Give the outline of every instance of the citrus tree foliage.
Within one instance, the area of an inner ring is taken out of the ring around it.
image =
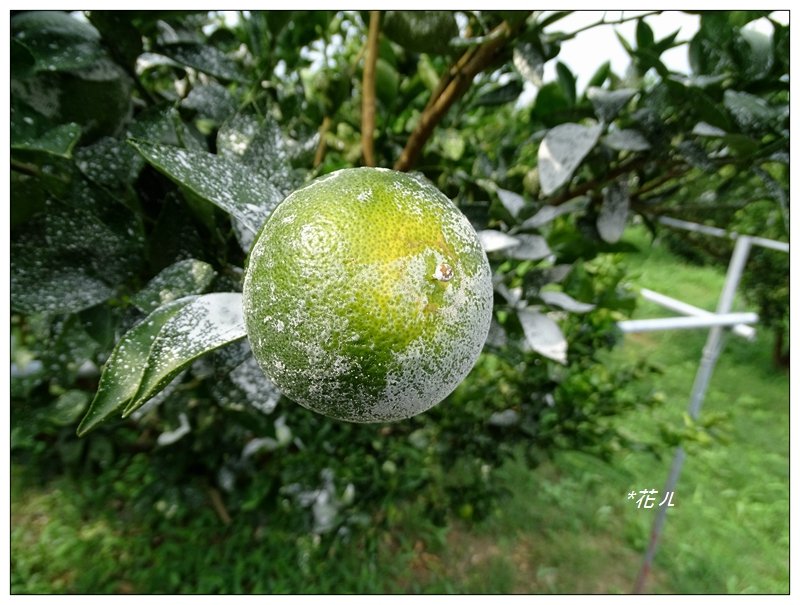
[[[147,470],[139,473],[138,498],[164,498],[183,511],[205,503],[203,489],[221,490],[231,512],[258,516],[283,515],[291,527],[320,534],[393,518],[401,500],[412,500],[439,520],[451,509],[469,517],[487,512],[498,489],[491,472],[520,445],[531,461],[556,448],[580,448],[603,457],[634,443],[607,419],[658,399],[645,389],[628,388],[653,370],[645,365],[611,369],[602,363],[602,354],[618,340],[614,325],[634,308],[619,255],[630,248],[619,237],[634,215],[644,219],[697,202],[681,192],[704,187],[720,196],[747,176],[784,210],[788,129],[788,28],[775,23],[773,36],[760,36],[743,27],[761,13],[704,13],[700,32],[688,44],[693,74],[671,74],[659,56],[685,41],[673,35],[657,41],[645,19],[638,19],[636,40],[622,40],[634,67],[623,76],[601,63],[586,90],[577,90],[575,76],[558,58],[560,44],[576,34],[558,29],[565,12],[371,13],[325,11],[240,13],[233,24],[216,14],[161,11],[93,11],[85,13],[19,12],[11,18],[11,156],[12,448],[17,455],[59,460],[68,467],[123,468],[134,452],[148,452]],[[315,176],[364,163],[422,172],[459,206],[477,229],[492,265],[495,294],[492,330],[477,367],[446,401],[420,417],[389,425],[352,425],[317,416],[283,398],[252,360],[241,318],[242,269],[255,234],[282,197]],[[538,90],[533,104],[516,103],[527,82]],[[543,82],[545,63],[556,62],[557,80]]]

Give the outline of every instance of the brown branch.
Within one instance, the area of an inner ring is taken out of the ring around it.
[[[329,116],[325,116],[319,130],[320,137],[315,154],[313,167],[317,168],[323,162],[327,149],[327,141],[326,143],[327,134],[330,129],[332,122],[331,118]]]
[[[436,127],[453,104],[465,94],[475,77],[481,72],[489,67],[501,56],[501,52],[523,25],[525,20],[523,19],[513,26],[505,21],[495,28],[490,35],[491,39],[480,46],[466,51],[443,78],[441,92],[434,94],[422,114],[416,128],[412,133],[394,166],[395,170],[407,171],[415,164],[422,150]]]
[[[216,488],[210,487],[208,490],[212,506],[220,519],[224,525],[229,525],[232,521],[230,516],[225,506],[220,493]]]
[[[592,190],[598,190],[622,175],[633,171],[645,165],[651,158],[643,157],[637,157],[622,163],[610,171],[601,180],[600,178],[587,181],[546,201],[547,205],[558,206],[563,204]]]
[[[375,113],[375,72],[377,60],[380,23],[380,11],[374,10],[370,12],[370,19],[368,35],[367,50],[362,83],[362,116],[361,139],[363,159],[366,166],[375,166],[374,145]]]

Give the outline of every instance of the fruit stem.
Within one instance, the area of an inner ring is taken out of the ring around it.
[[[380,29],[380,11],[372,10],[370,14],[367,48],[362,84],[362,117],[361,138],[364,166],[375,167],[374,144],[375,114],[375,74],[378,52],[378,44]]]

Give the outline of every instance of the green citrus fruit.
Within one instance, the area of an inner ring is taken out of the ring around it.
[[[252,351],[261,368],[289,398],[312,410],[342,420],[360,422],[399,421],[425,411],[446,397],[470,371],[486,339],[491,317],[493,296],[489,263],[472,226],[452,202],[423,177],[377,168],[344,169],[319,178],[288,196],[275,210],[257,237],[249,257],[243,292],[245,321]]]

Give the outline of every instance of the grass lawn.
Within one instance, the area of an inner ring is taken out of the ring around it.
[[[20,466],[12,468],[12,592],[206,592],[247,592],[624,593],[632,590],[656,509],[637,509],[627,492],[663,488],[672,454],[660,460],[647,453],[628,452],[609,465],[576,453],[564,453],[534,471],[512,462],[500,469],[513,493],[490,518],[473,527],[456,523],[444,531],[419,521],[411,508],[390,531],[372,533],[321,558],[306,555],[314,550],[308,538],[235,522],[223,528],[211,509],[182,525],[166,522],[158,515],[127,516],[124,503],[103,500],[101,485],[62,476],[46,486],[34,486]],[[729,338],[713,377],[702,413],[724,415],[724,440],[692,446],[669,513],[662,544],[646,589],[660,593],[788,593],[789,517],[789,375],[771,368],[770,335],[760,332],[755,343]],[[707,332],[699,330],[630,335],[608,361],[645,356],[665,369],[655,385],[666,396],[663,408],[619,419],[630,432],[648,432],[656,416],[680,425]],[[713,310],[725,276],[720,270],[688,266],[661,248],[651,246],[644,231],[632,230],[626,236],[643,250],[628,258],[635,283]],[[643,302],[636,317],[655,317],[669,314]]]

